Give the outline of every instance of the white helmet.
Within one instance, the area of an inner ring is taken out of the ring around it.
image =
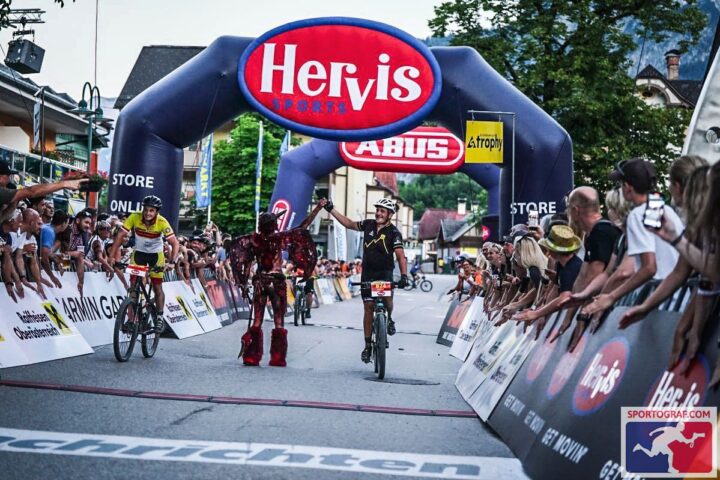
[[[388,198],[381,198],[381,199],[377,201],[374,205],[374,207],[378,208],[378,207],[387,209],[389,211],[393,214],[396,213],[396,203],[392,200]]]

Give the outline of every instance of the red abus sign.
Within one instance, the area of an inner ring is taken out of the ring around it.
[[[441,78],[439,65],[427,47],[405,32],[381,23],[358,19],[330,17],[298,21],[271,30],[252,42],[242,54],[238,72],[240,88],[250,104],[269,119],[285,127],[311,136],[333,140],[383,138],[408,130],[421,122],[434,107],[440,95]]]
[[[409,173],[446,174],[455,172],[464,162],[464,143],[443,127],[419,127],[411,131],[398,136],[383,139],[358,142],[339,142],[340,155],[351,166],[359,169],[368,170],[394,171]]]
[[[292,213],[291,205],[287,200],[283,199],[278,199],[274,204],[271,210],[272,214],[276,214],[281,211],[285,211],[285,214],[277,220],[278,224],[278,231],[282,231],[286,230],[290,220]]]

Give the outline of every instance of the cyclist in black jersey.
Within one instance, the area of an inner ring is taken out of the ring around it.
[[[393,281],[394,262],[393,255],[397,258],[401,274],[401,279],[398,286],[403,289],[408,283],[407,262],[404,253],[402,235],[395,225],[391,223],[392,216],[396,211],[395,202],[387,198],[382,198],[374,204],[376,208],[375,219],[369,219],[357,222],[350,219],[333,209],[331,201],[325,207],[342,225],[349,229],[363,232],[363,253],[361,282],[384,281]],[[368,363],[372,357],[371,337],[374,309],[374,300],[371,296],[370,291],[363,289],[361,293],[364,305],[364,325],[365,347],[361,355],[362,362]],[[384,300],[388,310],[388,324],[387,331],[388,335],[394,335],[396,328],[392,318],[393,300],[391,296]]]

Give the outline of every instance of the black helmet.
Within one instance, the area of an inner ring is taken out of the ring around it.
[[[162,208],[162,200],[158,197],[154,195],[149,195],[144,198],[142,202],[142,206],[148,206],[153,207],[159,210]]]

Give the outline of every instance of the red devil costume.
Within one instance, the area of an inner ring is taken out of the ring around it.
[[[269,298],[273,308],[275,327],[272,331],[269,365],[274,366],[286,366],[287,343],[287,330],[283,327],[287,304],[287,288],[284,274],[282,272],[282,251],[287,250],[290,260],[305,272],[307,278],[314,270],[317,258],[315,245],[307,228],[325,202],[317,205],[309,217],[297,228],[283,232],[277,232],[277,221],[286,211],[282,211],[276,214],[264,213],[259,216],[259,232],[233,239],[229,252],[229,257],[234,273],[236,283],[243,289],[247,288],[252,262],[257,261],[257,271],[252,278],[254,321],[242,338],[241,354],[245,365],[258,366],[263,354],[263,334],[261,326],[266,304]]]

